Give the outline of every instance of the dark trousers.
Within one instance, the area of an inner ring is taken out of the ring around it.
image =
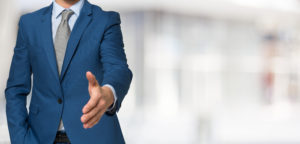
[[[56,137],[54,143],[55,144],[71,144],[71,143],[68,137],[67,136],[66,132],[64,132],[58,131],[56,135]]]

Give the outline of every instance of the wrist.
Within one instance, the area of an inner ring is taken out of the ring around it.
[[[103,86],[102,88],[101,86],[102,91],[107,102],[107,108],[108,108],[112,105],[113,105],[115,100],[114,99],[113,93],[111,89],[107,86]]]

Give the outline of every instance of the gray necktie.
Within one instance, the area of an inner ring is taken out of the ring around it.
[[[57,64],[59,76],[61,74],[61,70],[65,54],[66,49],[70,34],[71,33],[70,28],[68,24],[68,21],[72,14],[74,14],[75,13],[71,10],[65,10],[62,12],[62,16],[61,21],[57,29],[54,45],[55,49]]]

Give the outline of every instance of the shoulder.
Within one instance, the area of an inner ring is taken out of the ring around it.
[[[38,10],[31,12],[21,15],[20,19],[20,23],[27,24],[32,24],[36,23],[37,20],[43,16],[43,14],[49,10],[51,10],[51,6],[52,6],[51,4],[50,6],[44,7]]]
[[[91,4],[92,9],[93,13],[94,16],[97,17],[101,17],[105,19],[109,19],[107,20],[111,19],[120,20],[120,16],[119,12],[113,11],[108,11],[104,10],[100,7],[96,5]]]

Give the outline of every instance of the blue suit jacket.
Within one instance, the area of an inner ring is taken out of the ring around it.
[[[52,36],[51,21],[52,5],[49,6],[32,13],[24,15],[20,18],[19,25],[18,35],[5,92],[6,100],[6,109],[9,132],[12,144],[34,144],[38,143],[45,144],[53,144],[61,117],[63,120],[65,129],[72,144],[117,144],[124,143],[124,141],[116,113],[111,115],[104,114],[99,123],[90,129],[84,129],[80,119],[82,115],[82,108],[88,101],[90,97],[88,91],[88,82],[85,75],[86,71],[91,71],[96,77],[100,84],[109,84],[113,86],[116,92],[117,97],[116,110],[120,109],[121,103],[129,88],[132,77],[132,73],[129,69],[123,47],[122,33],[120,27],[120,17],[118,13],[104,11],[100,8],[85,1],[84,5],[71,33],[66,52],[60,78],[58,73]],[[31,75],[33,84],[32,91],[32,97],[29,108],[29,115],[26,108],[26,98],[31,90]],[[58,103],[58,99],[62,99],[62,103]]]

